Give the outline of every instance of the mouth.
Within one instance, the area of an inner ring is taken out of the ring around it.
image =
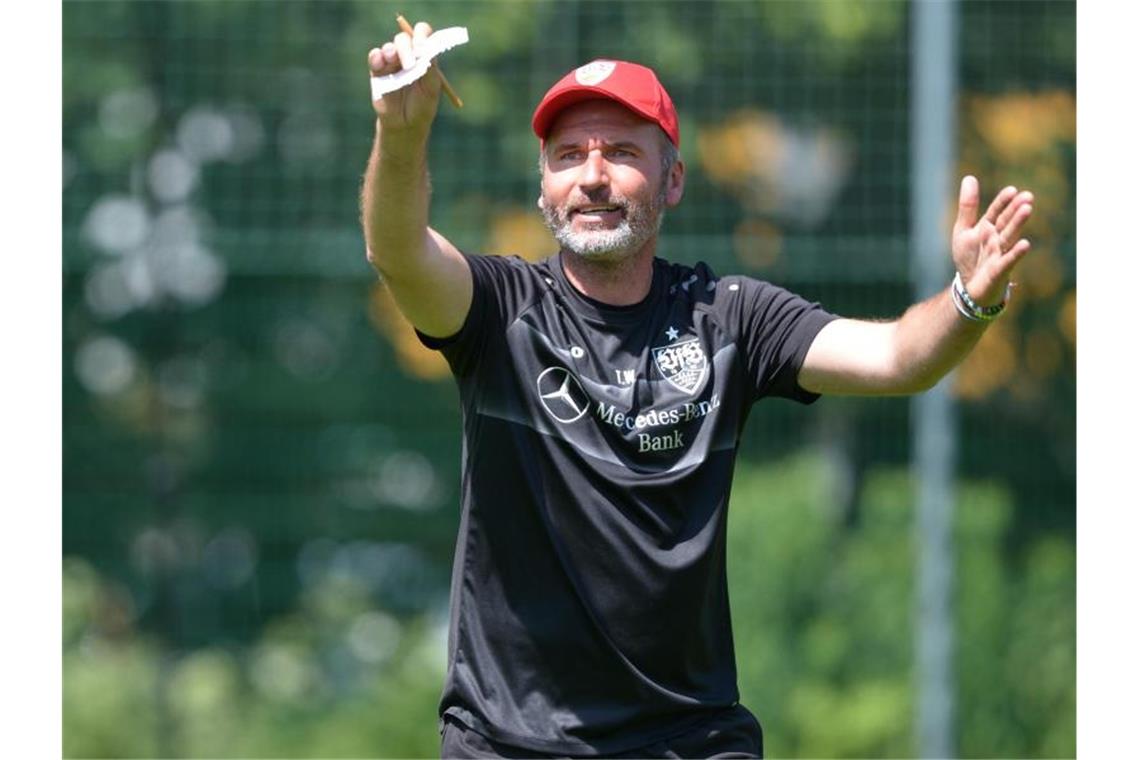
[[[572,209],[570,213],[571,218],[577,217],[584,222],[599,222],[603,223],[620,221],[624,216],[624,207],[617,204],[589,204]]]

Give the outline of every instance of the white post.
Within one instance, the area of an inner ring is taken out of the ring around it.
[[[914,398],[912,405],[912,446],[917,487],[916,546],[917,550],[916,651],[918,753],[925,758],[946,758],[954,756],[953,617],[951,607],[953,564],[951,527],[957,433],[947,377],[933,389]],[[929,0],[912,4],[910,113],[911,125],[911,273],[916,299],[925,299],[948,285],[952,277],[947,216],[955,195],[957,57],[956,52],[958,9],[956,0]]]

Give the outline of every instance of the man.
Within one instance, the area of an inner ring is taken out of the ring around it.
[[[441,350],[457,378],[463,409],[463,494],[452,586],[448,673],[440,708],[443,756],[762,756],[761,726],[738,699],[725,575],[726,503],[739,439],[751,403],[768,395],[811,403],[821,394],[904,394],[926,390],[963,358],[1004,304],[1011,270],[1030,247],[1018,234],[1031,212],[1032,194],[1003,189],[979,221],[977,181],[964,179],[951,250],[961,282],[887,323],[842,319],[770,283],[662,261],[654,257],[663,210],[680,203],[686,181],[673,102],[650,69],[622,61],[595,61],[567,74],[542,99],[531,122],[541,147],[541,210],[561,250],[538,265],[513,257],[467,255],[428,225],[427,140],[441,90],[437,70],[374,103],[378,130],[363,185],[362,218],[369,259],[426,345]],[[403,34],[368,55],[374,76],[410,66],[414,40]],[[422,22],[413,36],[431,34]]]

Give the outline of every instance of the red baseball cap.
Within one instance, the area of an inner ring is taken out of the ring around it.
[[[570,72],[549,89],[537,107],[532,118],[532,128],[540,140],[544,141],[549,130],[559,113],[568,106],[585,100],[601,98],[614,100],[646,119],[659,125],[675,146],[679,147],[679,128],[677,115],[672,100],[651,69],[638,64],[624,61],[597,59]]]

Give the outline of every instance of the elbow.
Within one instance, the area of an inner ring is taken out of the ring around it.
[[[370,242],[366,238],[365,257],[369,264],[383,282],[392,282],[418,276],[417,264],[423,261],[424,255],[418,251],[410,253],[405,249],[399,246],[390,244],[376,245]]]
[[[890,379],[889,384],[894,395],[912,395],[926,392],[935,387],[946,373],[942,368],[915,360],[898,357],[894,362],[889,375]]]
[[[369,265],[383,278],[387,277],[393,260],[392,251],[397,245],[391,238],[387,231],[377,225],[368,223],[367,219],[362,219],[362,229],[365,246],[365,258]]]
[[[886,363],[894,392],[899,395],[912,395],[926,392],[934,388],[948,372],[949,367],[935,355],[909,342],[900,339],[900,334],[896,329]]]
[[[906,392],[910,394],[917,394],[926,392],[934,388],[941,379],[941,375],[925,375],[914,380],[910,390]]]
[[[379,276],[383,278],[385,274],[380,258],[376,253],[372,245],[366,242],[365,251],[365,257],[368,263]]]
[[[379,258],[370,244],[366,242],[366,246],[365,257],[368,263],[375,269],[380,270],[381,266]]]
[[[397,260],[391,253],[393,247],[389,241],[379,240],[376,235],[371,235],[366,232],[364,236],[365,242],[365,258],[374,271],[383,279],[387,279],[392,276],[393,262]]]
[[[902,394],[911,395],[927,392],[937,386],[946,373],[936,368],[929,368],[923,367],[911,372],[902,378],[900,385]]]

